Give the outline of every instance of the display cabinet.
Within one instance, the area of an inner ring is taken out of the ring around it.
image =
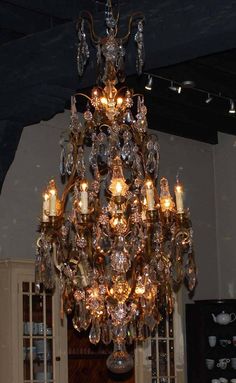
[[[210,383],[215,380],[215,382],[231,382],[234,378],[236,382],[236,300],[208,300],[204,301],[195,301],[195,304],[186,304],[186,327],[187,359],[188,383]]]
[[[60,298],[57,290],[53,293],[41,290],[36,293],[34,279],[34,262],[0,261],[0,284],[1,294],[0,294],[2,313],[0,317],[0,340],[1,344],[0,355],[0,381],[6,383],[59,383],[61,382],[66,383],[68,379],[67,364],[67,333],[66,318],[63,324],[60,320]]]

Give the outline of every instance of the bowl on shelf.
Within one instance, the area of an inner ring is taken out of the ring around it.
[[[52,335],[52,328],[47,327],[46,330],[46,335],[50,335],[48,336]]]

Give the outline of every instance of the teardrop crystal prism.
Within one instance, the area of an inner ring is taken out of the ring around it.
[[[101,330],[99,325],[97,321],[96,321],[94,322],[93,322],[90,330],[89,337],[90,342],[95,345],[99,343],[101,335]]]

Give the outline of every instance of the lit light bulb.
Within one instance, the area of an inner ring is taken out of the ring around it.
[[[165,213],[165,212],[169,213],[168,212],[173,210],[175,205],[173,201],[169,190],[169,186],[168,181],[167,179],[163,177],[160,182],[160,201],[161,211]]]
[[[55,182],[56,181],[52,180],[49,183],[49,189],[48,187],[49,193],[49,214],[52,218],[53,217],[57,215],[56,209],[57,197],[57,192]]]
[[[155,204],[154,193],[154,189],[153,184],[151,180],[148,180],[146,183],[146,192],[147,208],[149,210],[155,210]]]
[[[88,214],[88,183],[86,181],[82,181],[84,182],[81,182],[80,187],[81,192],[80,193],[80,205],[81,213],[84,214]]]
[[[178,180],[177,183],[175,186],[175,191],[176,205],[177,213],[182,214],[184,213],[183,196],[183,188],[181,184],[180,184]]]
[[[164,201],[164,205],[166,209],[170,209],[171,204],[171,200],[169,199],[165,199]]]
[[[120,196],[122,193],[123,187],[122,182],[118,180],[115,187],[116,191],[116,196]]]
[[[124,100],[120,97],[118,97],[117,100],[117,105],[120,106],[122,105],[123,101]]]
[[[171,211],[174,207],[174,202],[173,202],[171,197],[164,197],[160,198],[160,203],[162,212],[164,212]]]
[[[153,186],[153,185],[152,181],[148,180],[146,183],[146,185],[147,189],[151,189]]]
[[[80,186],[81,186],[81,191],[87,191],[88,189],[88,183],[86,182],[82,182]]]
[[[123,196],[125,195],[128,189],[128,186],[123,178],[113,178],[109,187],[109,189],[114,197],[118,197]]]
[[[101,97],[101,102],[103,105],[107,105],[107,98],[105,97]]]
[[[42,218],[42,222],[48,222],[49,220],[49,196],[48,192],[45,192],[43,195],[43,207]]]
[[[117,156],[113,161],[112,168],[112,176],[111,181],[109,187],[110,192],[111,192],[113,197],[116,197],[125,196],[129,188],[125,181],[125,179],[123,174],[122,163],[121,158]]]

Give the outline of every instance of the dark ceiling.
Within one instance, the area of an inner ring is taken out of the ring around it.
[[[128,18],[131,13],[138,10],[144,13],[146,18],[145,31],[145,40],[146,56],[145,71],[182,83],[185,79],[195,81],[195,89],[185,89],[180,95],[169,89],[170,82],[154,78],[153,90],[146,95],[146,102],[149,108],[149,126],[154,129],[211,143],[217,143],[217,131],[236,134],[236,118],[228,114],[229,98],[236,100],[236,1],[208,0],[201,1],[189,0],[146,0],[138,2],[133,0],[115,0],[113,5],[120,10],[120,22],[121,34],[125,32]],[[78,77],[76,67],[76,42],[75,21],[81,10],[87,9],[94,15],[96,32],[103,31],[103,16],[105,0],[7,0],[0,3],[0,126],[0,190],[8,169],[14,158],[15,152],[24,126],[47,120],[67,106],[71,95],[77,89],[89,88],[95,81],[95,70],[92,56],[83,78]],[[130,42],[127,48],[126,64],[129,84],[143,92],[146,76],[137,79],[134,75],[135,62],[134,55],[134,43]],[[216,97],[208,104],[204,103],[207,95],[196,90],[201,89],[224,96],[228,99]]]

